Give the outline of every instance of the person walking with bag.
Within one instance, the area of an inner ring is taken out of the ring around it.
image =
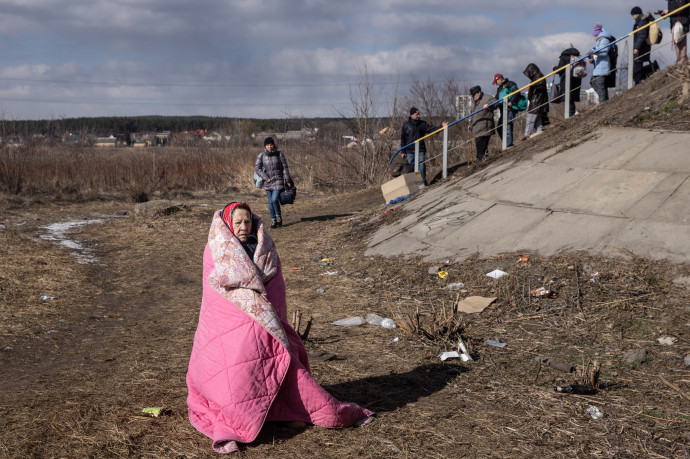
[[[287,186],[293,187],[293,183],[290,175],[286,158],[282,152],[278,150],[272,137],[267,137],[264,141],[264,149],[257,157],[255,164],[255,173],[264,180],[264,188],[267,194],[268,204],[271,220],[271,230],[282,226],[282,218],[280,202],[280,193]]]
[[[688,62],[687,47],[687,35],[690,30],[690,6],[669,17],[671,26],[673,47],[676,54],[676,64],[682,64]],[[690,3],[690,0],[668,0],[668,9],[661,11],[662,16],[670,12]]]

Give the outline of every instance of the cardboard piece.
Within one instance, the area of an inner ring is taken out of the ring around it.
[[[473,297],[468,297],[459,302],[457,308],[458,312],[473,313],[481,312],[498,298],[495,297],[488,298],[477,296],[471,296]]]
[[[424,187],[421,177],[418,173],[411,172],[413,173],[404,174],[383,184],[381,188],[384,197],[384,201],[387,203],[394,199],[413,193]]]

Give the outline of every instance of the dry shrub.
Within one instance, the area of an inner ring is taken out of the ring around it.
[[[204,146],[135,148],[120,147],[110,148],[62,144],[57,146],[35,145],[3,148],[0,152],[0,190],[13,194],[29,193],[57,195],[61,197],[96,198],[104,193],[126,197],[135,202],[147,201],[154,195],[162,197],[185,193],[202,192],[221,193],[231,191],[252,191],[254,163],[261,147],[251,146],[228,146],[224,147]],[[390,139],[377,139],[376,144],[354,149],[347,149],[327,140],[317,143],[292,144],[280,147],[287,156],[290,172],[298,187],[303,190],[326,189],[339,190],[357,188],[385,180],[386,164]],[[375,156],[365,158],[364,153]]]

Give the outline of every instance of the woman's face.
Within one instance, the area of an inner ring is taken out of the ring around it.
[[[235,209],[232,213],[232,226],[235,236],[242,242],[246,242],[248,236],[251,232],[251,217],[250,212],[245,209]]]

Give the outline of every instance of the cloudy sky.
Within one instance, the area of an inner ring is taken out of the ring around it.
[[[619,0],[522,0],[444,1],[380,0],[376,1],[286,0],[0,0],[0,115],[5,119],[50,119],[84,116],[191,115],[272,118],[293,117],[336,116],[350,108],[350,86],[360,82],[364,67],[383,95],[389,92],[396,80],[403,94],[414,79],[440,81],[450,76],[467,87],[477,84],[489,89],[493,74],[499,72],[521,84],[527,83],[521,72],[532,61],[546,73],[557,61],[558,53],[571,43],[583,52],[593,46],[592,23],[599,21],[618,38],[631,31],[630,2]],[[667,1],[649,0],[639,4],[645,11],[666,8]],[[657,52],[659,63],[672,64],[670,45]]]

